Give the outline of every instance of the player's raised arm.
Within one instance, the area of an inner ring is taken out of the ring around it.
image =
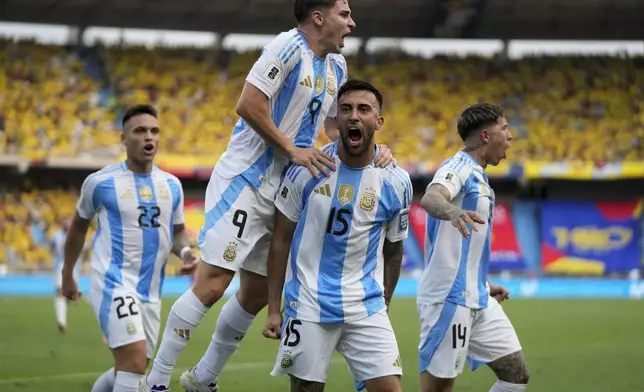
[[[470,234],[467,228],[468,224],[473,230],[478,231],[475,223],[485,224],[485,222],[476,211],[465,211],[449,202],[460,192],[463,182],[459,173],[449,168],[449,166],[438,170],[429,186],[428,186],[420,204],[423,209],[433,218],[442,220],[451,221],[452,225],[457,228],[466,239]]]

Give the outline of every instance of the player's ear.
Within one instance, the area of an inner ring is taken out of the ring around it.
[[[380,130],[384,124],[385,120],[383,116],[378,116],[376,122],[375,131]]]
[[[121,144],[125,145],[126,133],[125,129],[123,130],[122,131],[120,136],[121,142]]]
[[[320,26],[322,26],[324,22],[324,15],[321,11],[317,10],[313,12],[311,16],[311,19],[315,25]]]
[[[480,141],[484,143],[482,144],[487,144],[489,141],[489,135],[487,130],[485,129],[479,133],[479,135]]]

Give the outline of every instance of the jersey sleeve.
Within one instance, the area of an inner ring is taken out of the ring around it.
[[[346,61],[342,55],[339,55],[339,58],[336,58],[335,62],[336,70],[336,75],[338,78],[337,82],[336,90],[339,90],[342,85],[347,82],[348,76],[348,72],[347,68]],[[332,118],[336,117],[337,113],[337,93],[335,98],[328,112],[327,117],[332,117]]]
[[[286,171],[284,178],[281,183],[275,199],[275,207],[290,220],[293,222],[298,222],[303,208],[303,199],[304,185],[307,178],[306,173],[308,173],[307,169],[303,166],[291,165]]]
[[[439,184],[444,186],[450,192],[450,201],[458,195],[462,188],[467,178],[471,172],[471,168],[466,164],[459,160],[455,160],[451,162],[446,162],[443,166],[438,169],[428,187],[434,184]]]
[[[173,206],[173,225],[185,224],[184,209],[184,194],[182,186],[180,180],[175,177],[170,180],[170,184],[173,196],[173,202],[175,203]]]
[[[399,202],[399,207],[393,211],[392,218],[387,224],[386,239],[392,242],[402,241],[408,237],[409,215],[413,194],[413,190],[410,178],[407,172],[399,168],[394,168],[394,186],[395,194]]]
[[[97,192],[98,180],[95,175],[89,175],[82,184],[80,195],[77,204],[77,211],[80,217],[86,220],[91,220],[98,210],[100,206],[100,192]]]
[[[300,57],[301,43],[301,39],[292,36],[290,33],[281,34],[266,46],[262,50],[260,57],[255,63],[247,76],[246,81],[253,85],[261,91],[270,99],[274,97],[280,90],[286,78],[299,61]]]

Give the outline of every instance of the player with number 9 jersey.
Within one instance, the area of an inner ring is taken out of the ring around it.
[[[240,117],[234,129],[226,151],[222,155],[213,171],[206,191],[205,222],[199,235],[200,255],[206,263],[235,271],[241,268],[266,276],[266,260],[273,216],[273,200],[289,157],[280,153],[252,128],[248,122]],[[323,58],[316,56],[300,31],[295,28],[280,34],[262,50],[262,53],[245,80],[266,95],[273,122],[279,129],[297,148],[313,148],[326,117],[336,117],[336,91],[346,81],[347,72],[345,58],[340,53],[329,53]]]

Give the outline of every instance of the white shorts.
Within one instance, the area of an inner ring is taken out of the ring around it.
[[[465,360],[469,360],[472,371],[479,366],[521,350],[521,346],[513,326],[500,305],[494,298],[490,296],[487,308],[480,310],[471,309],[450,303],[428,305],[424,304],[418,304],[418,311],[420,319],[420,343],[419,347],[420,367],[420,372],[428,371],[432,375],[438,378],[454,378],[463,371]]]
[[[110,290],[108,285],[105,289],[92,284],[90,290],[90,301],[95,314],[98,319],[103,335],[106,339],[109,347],[113,349],[144,340],[146,341],[147,357],[153,359],[158,339],[161,317],[161,301],[155,302],[141,302],[136,291],[122,286],[117,286]],[[97,280],[93,279],[93,284]]]
[[[205,221],[199,236],[199,247],[201,258],[206,263],[230,270],[235,271],[242,269],[266,276],[267,258],[274,225],[274,202],[263,197],[240,176],[228,179],[221,176],[215,168],[212,174],[206,191],[205,202]]]
[[[334,350],[338,351],[345,359],[352,376],[357,382],[390,375],[402,375],[402,367],[395,335],[386,311],[382,311],[355,322],[342,324],[325,324],[298,320],[290,318],[286,319],[282,329],[282,336],[275,366],[270,375],[274,376],[288,374],[303,380],[325,383]]]

